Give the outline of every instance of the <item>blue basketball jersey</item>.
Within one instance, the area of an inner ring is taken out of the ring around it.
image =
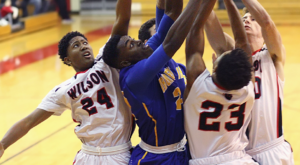
[[[154,146],[162,146],[177,143],[182,139],[185,133],[184,131],[183,114],[183,95],[186,81],[185,68],[183,65],[178,65],[174,60],[170,59],[164,67],[159,72],[146,88],[143,92],[145,96],[136,95],[130,90],[126,84],[125,79],[132,69],[140,69],[137,67],[132,66],[122,69],[120,72],[120,80],[121,90],[124,91],[124,95],[127,99],[131,107],[132,112],[134,115],[139,128],[139,134],[142,140],[148,144]]]

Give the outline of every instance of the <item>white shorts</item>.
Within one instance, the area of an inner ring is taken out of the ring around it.
[[[266,144],[250,150],[246,152],[253,157],[256,161],[260,163],[260,165],[294,165],[293,153],[290,144],[287,142],[285,142],[283,136],[281,136],[281,137]]]
[[[87,154],[81,151],[79,151],[76,156],[74,160],[73,165],[128,165],[130,158],[130,151],[127,151],[119,154],[111,155],[93,155]]]
[[[236,151],[231,153],[204,158],[192,159],[189,161],[189,165],[210,165],[214,164],[223,165],[260,165],[254,161],[251,156],[250,156],[243,151]]]

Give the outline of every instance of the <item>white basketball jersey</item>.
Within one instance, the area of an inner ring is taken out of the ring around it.
[[[282,135],[282,126],[281,113],[283,97],[283,90],[284,82],[280,80],[278,76],[272,59],[265,44],[261,49],[253,53],[252,59],[255,71],[255,102],[252,113],[252,120],[249,125],[249,129],[248,133],[249,139],[249,144],[246,149],[248,150],[262,145],[276,139]]]
[[[47,111],[54,112],[56,116],[62,114],[67,109],[71,109],[73,120],[80,124],[75,128],[75,132],[78,138],[85,144],[90,146],[109,147],[124,144],[130,140],[131,130],[131,112],[125,102],[119,86],[119,74],[117,70],[108,66],[102,59],[97,57],[94,66],[84,72],[78,73],[70,79],[57,86],[46,96],[38,107]]]
[[[254,87],[252,81],[246,86],[238,90],[229,91],[220,89],[214,84],[211,76],[208,70],[205,70],[195,81],[184,104],[185,129],[187,134],[189,144],[192,158],[202,158],[225,154],[235,151],[240,151],[244,150],[248,143],[248,141],[245,133],[250,120],[250,115],[254,102]]]

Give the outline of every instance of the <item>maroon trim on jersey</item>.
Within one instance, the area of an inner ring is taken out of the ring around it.
[[[80,149],[77,153],[73,162],[73,165],[76,163],[76,158],[77,154],[81,151]]]
[[[283,133],[282,132],[282,120],[281,109],[282,111],[281,104],[282,106],[281,101],[279,94],[279,85],[278,78],[278,74],[276,73],[277,89],[277,138],[281,137]]]
[[[219,88],[223,90],[227,90],[226,89],[222,87],[213,81],[214,84]]]
[[[253,52],[252,55],[252,56],[256,54],[256,53],[261,51],[262,48],[260,48],[260,49]]]
[[[73,118],[73,121],[77,123],[79,123],[81,122],[77,121]]]
[[[89,69],[87,69],[87,70],[75,73],[77,74],[74,75],[76,75],[87,72]]]

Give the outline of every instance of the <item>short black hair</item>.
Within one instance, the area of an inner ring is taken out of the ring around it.
[[[216,77],[218,84],[227,90],[236,90],[241,88],[247,85],[251,79],[252,75],[252,72],[251,74],[253,68],[251,63],[249,62],[249,58],[246,52],[241,49],[238,48],[233,50],[228,54],[222,57],[219,62],[216,71]]]
[[[103,55],[102,57],[105,63],[112,67],[117,68],[118,68],[117,57],[118,59],[119,53],[119,49],[118,51],[117,46],[122,36],[120,35],[113,35],[108,41],[105,46],[103,51]]]
[[[147,21],[143,24],[142,25],[139,30],[139,34],[138,37],[143,43],[146,39],[147,41],[151,36],[151,34],[149,30],[152,26],[156,24],[155,18],[153,18]]]
[[[77,36],[80,36],[87,40],[87,39],[84,35],[77,31],[73,31],[68,33],[59,41],[58,47],[59,51],[58,49],[58,53],[60,57],[60,58],[64,63],[65,64],[69,66],[71,65],[64,62],[64,58],[67,57],[67,50],[69,45],[69,41],[73,38]]]

